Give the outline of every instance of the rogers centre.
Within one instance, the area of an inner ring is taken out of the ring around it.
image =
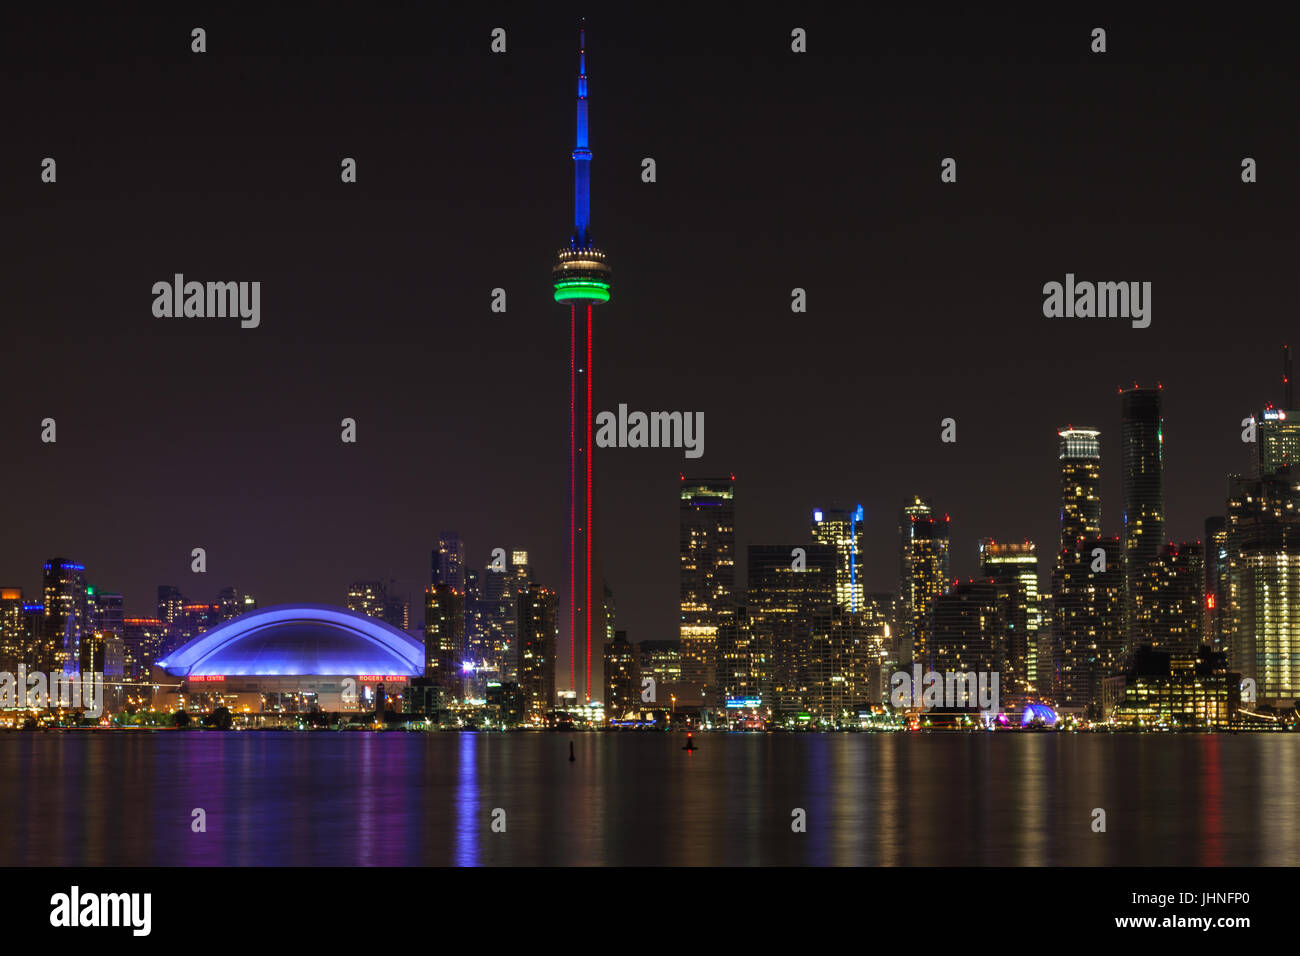
[[[361,712],[373,709],[375,688],[381,683],[390,699],[407,682],[424,674],[424,647],[419,641],[382,621],[344,609],[321,605],[285,605],[249,612],[207,631],[171,652],[154,664],[152,682],[158,686],[153,705],[160,710],[186,709],[187,700],[205,710],[219,703],[234,713]]]

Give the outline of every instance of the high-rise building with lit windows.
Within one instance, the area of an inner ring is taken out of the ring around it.
[[[832,508],[817,508],[813,510],[811,531],[813,540],[820,544],[835,546],[839,558],[836,579],[836,601],[852,614],[861,609],[864,590],[859,567],[861,558],[862,528],[864,517],[864,508],[859,504],[854,509]]]
[[[382,581],[359,581],[351,583],[347,593],[346,606],[348,610],[371,617],[383,619],[385,615],[387,595],[385,586]]]
[[[815,544],[785,545],[750,545],[747,552],[748,578],[746,607],[752,638],[759,647],[770,648],[770,701],[764,701],[763,710],[779,721],[794,718],[809,706],[813,648],[819,619],[828,620],[832,608],[836,606],[835,587],[838,556],[835,546]]]
[[[979,542],[980,575],[993,581],[997,587],[1001,618],[1006,630],[1001,643],[1005,654],[999,665],[1002,693],[1028,694],[1037,690],[1037,657],[1040,622],[1038,580],[1038,560],[1034,542],[1000,542],[986,537]]]
[[[464,545],[457,532],[445,531],[440,533],[438,548],[432,553],[431,568],[431,584],[446,584],[463,593],[465,589],[465,550]]]
[[[1007,604],[1002,598],[997,582],[985,579],[954,583],[947,591],[936,598],[933,615],[932,659],[926,669],[942,673],[999,672],[999,690],[1002,686],[1002,661],[1005,656],[1006,622],[1004,614]]]
[[[1100,431],[1094,428],[1068,426],[1058,430],[1060,482],[1060,551],[1069,550],[1080,538],[1095,538],[1101,535],[1101,503],[1100,492],[1101,470]]]
[[[532,584],[521,598],[519,646],[519,683],[524,702],[525,720],[534,724],[543,724],[547,714],[556,705],[556,670],[558,595],[554,590]]]
[[[1256,418],[1256,444],[1257,460],[1254,472],[1256,477],[1267,476],[1287,466],[1300,471],[1300,411],[1296,406],[1292,376],[1292,361],[1288,346],[1283,346],[1280,406],[1268,403]]]
[[[1227,652],[1227,636],[1229,632],[1229,562],[1227,528],[1226,519],[1222,516],[1213,516],[1205,520],[1205,561],[1203,641],[1215,651]]]
[[[84,566],[56,556],[45,563],[43,579],[44,609],[44,647],[42,655],[46,662],[45,668],[51,672],[73,673],[79,669],[81,657],[81,640],[89,633],[87,614],[87,586]]]
[[[919,663],[928,670],[932,664],[933,620],[934,603],[947,586],[949,579],[949,517],[936,515],[928,502],[916,494],[903,509],[900,521],[900,599],[899,642],[900,650],[910,653],[910,658],[899,664]]]
[[[461,696],[462,682],[461,669],[465,654],[465,596],[447,584],[432,584],[425,591],[425,678],[438,690],[443,704]]]
[[[1153,567],[1154,604],[1152,610],[1152,647],[1181,657],[1195,657],[1203,642],[1205,591],[1205,546],[1198,542],[1166,543]]]
[[[1285,466],[1262,478],[1230,476],[1226,519],[1229,589],[1228,651],[1232,670],[1255,681],[1257,700],[1285,705],[1300,697],[1300,477]]]
[[[726,637],[735,638],[732,629],[736,611],[734,478],[689,478],[682,475],[679,487],[680,639],[684,682],[697,688],[702,702],[708,706],[723,706],[719,669],[720,641]]]
[[[16,674],[20,664],[25,664],[26,638],[26,623],[23,611],[24,602],[21,588],[0,588],[0,672]]]
[[[607,685],[605,699],[607,719],[614,720],[620,719],[628,712],[641,705],[639,653],[635,645],[628,640],[626,631],[616,631],[613,640],[604,648],[606,681]]]
[[[1081,540],[1058,557],[1053,609],[1052,643],[1055,699],[1060,708],[1101,716],[1102,681],[1122,672],[1125,663],[1124,590],[1124,564],[1121,538],[1116,536]],[[1045,661],[1039,659],[1038,666],[1041,681]]]
[[[1163,424],[1161,387],[1135,387],[1121,388],[1123,493],[1123,531],[1126,640],[1129,648],[1154,641],[1151,598],[1154,592],[1150,576],[1164,543]]]

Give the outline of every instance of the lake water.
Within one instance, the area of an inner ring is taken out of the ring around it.
[[[655,733],[585,734],[579,733],[0,733],[0,865],[318,865],[573,864],[1060,865],[1300,865],[1300,735],[842,734],[696,735],[697,752],[683,752],[684,736]],[[1106,811],[1106,833],[1092,832],[1093,808]],[[196,808],[206,811],[206,833],[191,829]],[[806,832],[791,831],[796,809],[806,814]],[[496,809],[504,810],[504,833],[491,829]]]

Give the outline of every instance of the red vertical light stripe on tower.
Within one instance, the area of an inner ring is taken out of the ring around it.
[[[586,376],[587,395],[586,454],[586,659],[586,700],[591,701],[590,665],[591,661],[592,545],[592,390],[593,369],[592,365],[594,330],[592,319],[592,305],[587,305],[587,353]]]
[[[576,657],[575,648],[576,626],[576,523],[577,505],[576,490],[577,474],[575,448],[576,428],[576,306],[571,306],[570,381],[570,450],[569,473],[570,561],[570,602],[571,606],[570,649],[570,690],[576,690]]]

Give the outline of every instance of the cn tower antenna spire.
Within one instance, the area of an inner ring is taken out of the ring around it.
[[[577,110],[575,146],[572,155],[574,166],[574,227],[571,239],[571,248],[576,251],[589,249],[593,246],[589,231],[590,217],[590,166],[592,154],[589,148],[587,88],[587,79],[585,61],[585,18],[580,20],[579,43],[579,69],[577,81]]]

